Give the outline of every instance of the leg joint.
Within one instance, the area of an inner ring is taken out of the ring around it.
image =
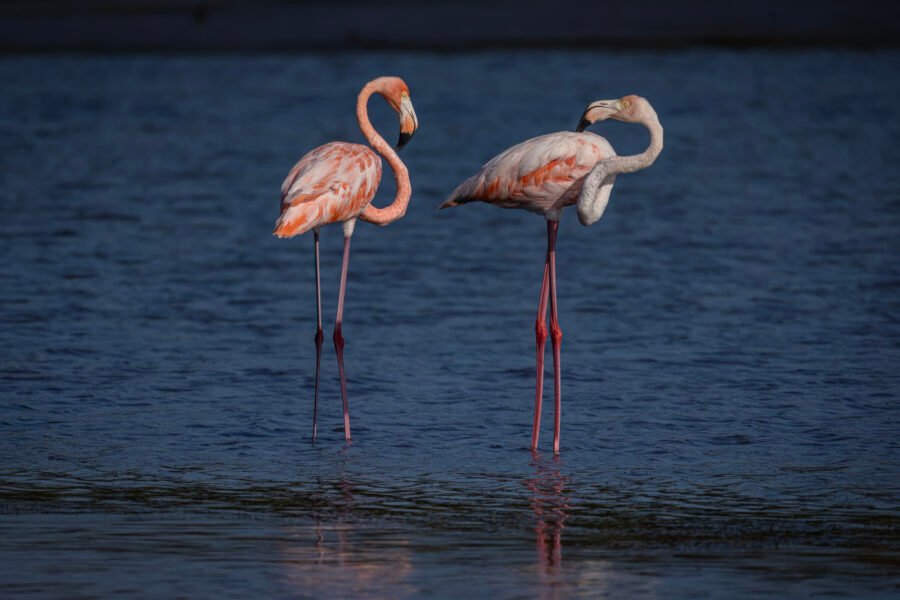
[[[554,343],[558,345],[561,341],[563,336],[562,331],[557,323],[551,322],[550,334],[552,339]]]
[[[342,350],[345,344],[345,340],[343,336],[341,327],[336,327],[334,331],[333,338],[334,343],[335,347]]]
[[[539,317],[535,323],[535,330],[536,336],[538,343],[542,343],[546,340],[548,333],[547,327],[544,319]]]

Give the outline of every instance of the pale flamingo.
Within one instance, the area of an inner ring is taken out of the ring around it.
[[[400,116],[400,136],[397,149],[401,149],[416,131],[418,124],[407,86],[399,77],[379,77],[366,84],[359,93],[356,110],[359,127],[370,145],[387,160],[394,173],[397,189],[395,198],[390,205],[380,209],[370,204],[380,183],[382,170],[380,157],[367,146],[344,142],[331,142],[314,149],[301,158],[291,170],[282,185],[281,213],[273,234],[281,238],[289,238],[312,230],[314,234],[317,316],[315,386],[313,420],[313,442],[317,435],[317,416],[320,364],[323,334],[319,266],[319,228],[325,224],[342,222],[344,235],[343,256],[337,312],[333,337],[338,361],[343,410],[345,440],[351,441],[349,413],[343,358],[344,340],[342,333],[343,310],[348,268],[350,241],[357,218],[379,225],[386,225],[405,215],[411,193],[411,185],[407,169],[394,149],[375,131],[368,118],[367,103],[372,94],[380,94]]]
[[[543,363],[547,330],[546,326],[548,293],[551,308],[550,331],[554,361],[554,393],[555,397],[554,454],[559,452],[561,400],[560,347],[562,335],[557,316],[555,249],[559,221],[564,207],[576,204],[581,224],[589,225],[597,221],[604,212],[617,174],[633,172],[651,165],[663,148],[663,129],[652,106],[642,97],[630,95],[617,100],[596,101],[588,105],[575,132],[558,132],[533,138],[516,145],[499,154],[486,163],[479,172],[458,186],[440,208],[450,207],[474,201],[482,201],[504,208],[518,208],[541,214],[547,219],[548,245],[536,323],[536,390],[531,449],[537,449],[540,424],[544,370]],[[650,133],[650,143],[645,151],[637,155],[618,157],[605,138],[583,130],[590,125],[608,118],[645,125]]]

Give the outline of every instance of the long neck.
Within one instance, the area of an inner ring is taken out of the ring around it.
[[[598,162],[584,180],[581,192],[576,203],[579,220],[584,225],[591,225],[602,217],[609,200],[615,176],[622,173],[631,173],[650,166],[660,153],[663,147],[663,129],[654,112],[640,122],[650,131],[650,143],[645,151],[637,155],[614,157]]]
[[[655,113],[651,112],[644,120],[640,121],[648,130],[650,134],[650,143],[644,152],[634,155],[617,157],[604,161],[610,174],[631,173],[649,167],[655,160],[663,149],[663,129]]]
[[[394,200],[387,207],[379,208],[369,204],[360,215],[360,219],[380,225],[386,225],[400,218],[405,214],[411,194],[411,187],[408,170],[392,147],[380,136],[369,121],[367,110],[367,104],[371,95],[378,91],[378,82],[371,82],[363,88],[358,97],[357,108],[357,117],[361,131],[371,146],[386,159],[394,173],[397,190]]]

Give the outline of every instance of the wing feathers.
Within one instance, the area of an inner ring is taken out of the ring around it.
[[[373,198],[381,179],[381,159],[368,147],[357,144],[334,142],[318,147],[302,157],[289,173],[282,185],[282,212],[276,224],[274,235],[281,237],[291,237],[328,223],[348,220],[357,216]]]
[[[457,187],[440,208],[455,206],[475,200],[484,201],[504,207],[515,207],[542,212],[551,208],[559,201],[578,194],[573,185],[585,176],[598,161],[616,155],[605,139],[592,133],[559,132],[530,139],[508,149],[487,162],[477,174],[469,178]]]

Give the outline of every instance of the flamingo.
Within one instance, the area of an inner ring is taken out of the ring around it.
[[[558,132],[535,137],[511,147],[484,164],[480,171],[460,184],[439,208],[451,207],[479,200],[503,208],[518,208],[543,215],[547,221],[548,243],[536,322],[536,389],[531,448],[536,451],[538,445],[542,400],[548,295],[550,304],[550,334],[553,353],[555,410],[553,452],[558,455],[560,446],[561,394],[560,349],[562,336],[557,313],[555,250],[559,221],[564,208],[576,203],[580,223],[587,226],[599,220],[607,205],[616,176],[646,168],[653,163],[663,148],[663,130],[656,113],[647,100],[633,94],[614,100],[601,100],[589,104],[584,112],[575,132]],[[612,146],[602,137],[584,130],[593,123],[610,118],[643,125],[650,131],[650,143],[644,152],[631,156],[616,156]]]
[[[396,152],[375,130],[368,119],[367,104],[372,94],[380,94],[399,115],[400,133],[397,150],[405,146],[417,129],[418,123],[406,83],[398,77],[379,77],[367,83],[358,95],[356,111],[359,126],[366,139],[378,154],[365,145],[345,142],[330,142],[316,148],[304,155],[289,172],[282,185],[281,213],[275,225],[274,236],[288,238],[313,230],[314,241],[317,314],[315,386],[313,416],[313,441],[316,441],[320,366],[323,335],[319,264],[319,228],[330,223],[342,222],[344,238],[338,304],[333,337],[338,363],[342,399],[345,441],[351,441],[349,411],[343,357],[345,342],[342,333],[343,314],[348,270],[350,242],[357,219],[384,226],[404,216],[412,192],[408,171]],[[385,158],[393,170],[397,188],[394,200],[383,209],[370,204],[380,183],[382,168],[379,154]]]

